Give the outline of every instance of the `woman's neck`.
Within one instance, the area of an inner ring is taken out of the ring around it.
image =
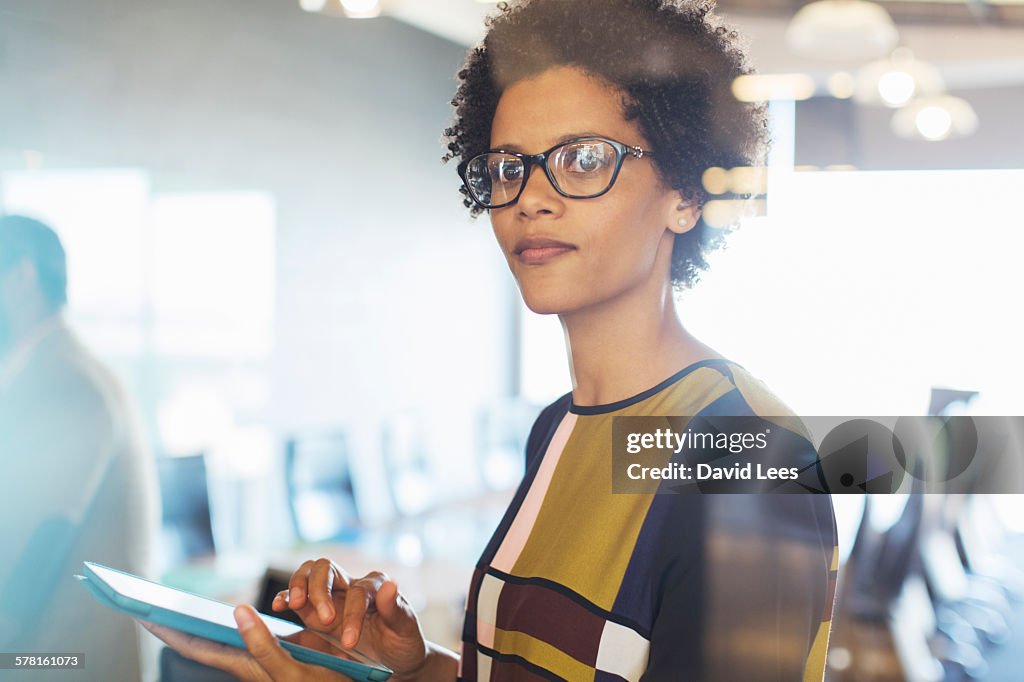
[[[676,313],[671,285],[667,283],[653,291],[640,288],[593,307],[560,315],[565,336],[573,388],[573,402],[578,405],[602,405],[629,398],[654,386],[686,366],[701,360],[721,357],[716,351],[700,342],[684,328]]]

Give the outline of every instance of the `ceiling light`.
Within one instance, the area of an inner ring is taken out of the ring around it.
[[[898,136],[908,139],[923,139],[929,141],[939,141],[951,138],[969,136],[977,130],[979,123],[977,115],[970,103],[960,97],[946,96],[917,98],[894,114],[891,124],[892,129]]]
[[[336,17],[357,18],[373,18],[379,16],[382,12],[383,0],[299,0],[300,8],[307,12]]]
[[[860,104],[889,106],[894,108],[904,106],[914,97],[934,97],[944,93],[945,87],[942,75],[936,67],[926,62],[914,58],[912,52],[904,47],[894,51],[888,59],[878,60],[865,65],[857,71],[855,98]]]
[[[380,0],[341,0],[342,8],[347,16],[351,18],[373,18],[379,16],[381,11]]]
[[[810,75],[798,74],[753,74],[740,76],[733,80],[732,91],[737,100],[748,102],[760,102],[776,100],[803,100],[811,98],[815,91],[815,83]]]
[[[877,86],[878,92],[886,106],[899,107],[907,103],[913,96],[915,92],[915,80],[911,74],[901,69],[895,69],[886,72],[880,76]]]
[[[729,188],[729,171],[720,167],[710,167],[702,175],[702,183],[706,191],[712,194],[725,194]]]
[[[953,125],[952,116],[948,109],[935,105],[930,105],[918,110],[915,116],[915,125],[919,133],[926,139],[934,141],[945,139],[950,135]]]
[[[850,99],[854,95],[856,88],[856,80],[851,72],[841,71],[832,74],[828,77],[827,86],[829,93],[834,97],[838,99]]]
[[[765,216],[767,204],[765,200],[725,199],[717,199],[706,202],[702,211],[702,217],[709,226],[716,228],[725,228],[756,216]]]
[[[786,40],[793,52],[804,57],[817,59],[862,60],[876,58],[890,51],[898,42],[898,32],[888,12],[877,4],[863,0],[819,0],[802,7],[792,19],[787,29]]]

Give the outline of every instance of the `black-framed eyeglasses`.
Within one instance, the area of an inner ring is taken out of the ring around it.
[[[470,196],[476,204],[485,209],[501,208],[518,202],[534,165],[541,167],[554,189],[564,197],[578,199],[596,198],[608,192],[614,184],[627,157],[639,159],[653,154],[638,146],[630,146],[611,139],[599,137],[583,137],[561,143],[539,154],[531,155],[493,148],[460,164],[457,170]]]

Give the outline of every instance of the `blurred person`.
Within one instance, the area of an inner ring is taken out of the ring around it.
[[[673,293],[694,284],[723,235],[704,222],[704,170],[761,164],[767,127],[765,107],[736,101],[730,90],[734,78],[750,72],[735,33],[720,25],[708,2],[671,0],[525,0],[502,6],[460,72],[454,125],[446,131],[450,160],[458,160],[465,205],[475,214],[486,213],[527,306],[537,313],[558,315],[565,333],[573,391],[543,410],[528,440],[526,476],[478,564],[468,591],[461,657],[425,639],[415,613],[391,579],[379,571],[357,578],[326,559],[305,562],[274,602],[274,610],[293,609],[310,628],[327,631],[395,670],[394,680],[823,680],[831,620],[837,547],[833,509],[828,495],[691,495],[611,493],[611,420],[628,415],[754,416],[771,419],[798,444],[793,456],[814,464],[817,456],[799,420],[761,381],[688,333],[678,316]],[[277,644],[249,606],[238,606],[235,616],[248,650],[226,647],[154,625],[146,626],[183,654],[247,680],[341,679],[327,670],[297,663]]]
[[[0,542],[5,558],[0,564],[0,652],[84,653],[84,669],[71,671],[40,670],[4,671],[4,679],[138,680],[142,674],[136,624],[98,606],[73,578],[87,559],[144,574],[150,573],[150,545],[155,531],[157,496],[153,465],[141,440],[132,406],[116,378],[83,346],[65,320],[67,281],[65,251],[57,234],[44,223],[21,215],[0,216],[0,465],[5,490],[0,498]]]

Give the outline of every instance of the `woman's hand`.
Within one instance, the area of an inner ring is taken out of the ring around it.
[[[350,678],[320,666],[303,664],[291,657],[250,606],[240,606],[235,609],[234,616],[246,646],[245,650],[215,642],[150,623],[141,623],[152,633],[181,654],[200,663],[225,671],[246,682],[350,682]]]
[[[354,649],[392,669],[397,679],[414,676],[427,662],[428,648],[414,611],[398,590],[397,585],[382,572],[372,572],[361,578],[354,579],[327,558],[304,562],[289,580],[289,588],[276,596],[271,607],[276,611],[294,610],[308,628],[335,635],[346,648]]]
[[[397,585],[381,572],[373,572],[359,579],[353,579],[326,558],[303,563],[289,581],[289,589],[276,595],[272,607],[276,612],[292,608],[302,619],[307,628],[332,635],[342,642],[344,648],[354,649],[392,669],[395,682],[413,679],[427,667],[431,651],[422,634],[415,612],[398,590]],[[295,682],[299,681],[340,682],[350,678],[320,666],[303,664],[297,661],[283,648],[251,606],[238,606],[234,613],[246,650],[225,645],[154,624],[142,622],[147,629],[185,657],[229,673],[246,682]],[[310,642],[314,648],[325,650],[325,642]]]

